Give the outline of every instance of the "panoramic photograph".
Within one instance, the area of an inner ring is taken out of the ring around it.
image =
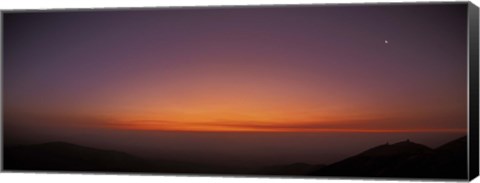
[[[151,174],[304,177],[338,177],[467,179],[468,84],[467,43],[467,3],[442,3],[438,4],[406,4],[272,6],[76,10],[5,12],[3,16],[3,119],[2,127],[3,167],[5,171]]]

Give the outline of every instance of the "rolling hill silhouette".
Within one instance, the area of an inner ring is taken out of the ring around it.
[[[142,160],[126,153],[115,151],[97,149],[61,142],[52,142],[43,144],[23,146],[5,147],[5,163],[4,165],[5,169],[22,170],[55,170],[78,171],[136,171],[140,169],[139,166],[144,166]],[[141,168],[145,170],[146,166]]]
[[[385,144],[374,147],[358,154],[327,166],[302,163],[297,163],[264,167],[259,165],[255,171],[251,169],[226,167],[167,160],[150,160],[139,158],[129,154],[117,151],[97,149],[63,142],[54,142],[34,145],[12,146],[4,146],[4,170],[81,171],[112,172],[172,173],[192,173],[225,174],[271,175],[304,176],[364,177],[409,178],[467,179],[467,137],[462,137],[434,149],[408,140],[392,144]]]
[[[276,165],[264,167],[250,173],[254,174],[265,175],[305,175],[311,172],[324,167],[327,165],[318,165],[303,163],[294,163],[292,164],[280,165]]]
[[[8,170],[35,170],[58,171],[86,171],[109,172],[121,172],[168,173],[207,173],[216,170],[209,166],[192,163],[166,160],[148,160],[136,157],[129,154],[117,151],[97,149],[63,142],[51,142],[42,144],[4,147],[4,168]]]
[[[351,157],[325,167],[312,172],[310,175],[333,176],[368,177],[386,177],[423,178],[467,179],[467,144],[466,137],[462,137],[435,149],[431,149],[423,145],[408,141],[400,142],[392,145],[388,144],[378,146]]]

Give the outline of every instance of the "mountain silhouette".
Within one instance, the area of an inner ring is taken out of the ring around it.
[[[155,173],[208,173],[217,170],[209,166],[186,162],[166,160],[148,160],[136,157],[132,155],[122,152],[110,150],[105,150],[87,147],[64,142],[51,142],[42,144],[15,146],[7,146],[4,150],[4,168],[7,170],[35,170],[58,171],[86,171],[109,172],[132,172]]]
[[[357,177],[413,178],[467,179],[467,137],[462,137],[434,149],[408,140],[392,144],[379,145],[353,156],[329,165],[318,165],[303,163],[284,164],[271,166],[258,166],[254,168],[235,167],[229,166],[229,161],[224,164],[228,166],[211,165],[161,159],[151,160],[144,159],[119,151],[97,149],[64,142],[54,142],[32,145],[4,146],[4,170],[64,171],[124,172],[161,173],[239,174],[248,175],[277,175],[310,176]]]
[[[264,167],[251,173],[253,174],[270,175],[305,175],[315,170],[325,167],[327,165],[316,165],[304,163],[294,163],[292,164],[280,165],[276,165]]]
[[[390,144],[381,145],[368,150],[361,153],[357,156],[372,157],[392,157],[405,155],[416,154],[431,151],[429,147],[406,140],[406,141],[401,142],[390,145]]]
[[[68,171],[131,171],[148,170],[148,168],[144,166],[142,160],[126,153],[116,151],[96,149],[63,142],[52,142],[37,145],[15,146],[5,148],[4,163],[5,169],[22,170],[55,170],[59,171],[63,170]]]
[[[370,177],[413,178],[432,178],[455,179],[467,179],[467,146],[466,137],[463,137],[446,144],[436,149],[431,149],[423,145],[412,142],[408,140],[390,145],[386,144],[375,147],[356,155],[312,172],[310,175],[353,177]]]

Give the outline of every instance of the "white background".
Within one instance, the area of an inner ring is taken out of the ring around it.
[[[332,179],[301,179],[271,178],[221,177],[205,176],[201,177],[197,176],[178,176],[124,175],[61,174],[33,173],[8,173],[2,172],[0,175],[0,182],[5,183],[16,182],[14,183],[33,182],[40,182],[59,183],[67,182],[71,183],[100,182],[106,183],[110,182],[121,183],[139,182],[146,183],[170,182],[175,183],[191,182],[206,183],[241,183],[245,182],[254,183],[309,183],[318,182],[339,183],[362,183],[385,182],[400,182],[391,180],[354,180]],[[313,3],[322,4],[356,3],[387,2],[429,2],[427,1],[420,1],[406,0],[402,1],[382,0],[327,0],[323,1],[319,0],[200,0],[165,0],[161,1],[147,0],[79,0],[75,1],[71,0],[0,0],[0,10],[17,9],[44,9],[67,8],[91,8],[114,7],[153,7],[176,6],[194,6],[217,5],[247,5],[270,4],[309,4]],[[417,183],[429,183],[425,181],[414,181],[408,180],[408,182]],[[472,0],[473,3],[480,5],[480,0]],[[480,183],[480,177],[473,182]]]

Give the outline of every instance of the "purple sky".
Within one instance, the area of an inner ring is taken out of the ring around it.
[[[47,134],[59,139],[81,139],[80,130],[99,135],[104,130],[113,145],[119,131],[155,130],[162,131],[260,131],[317,132],[323,131],[344,133],[359,130],[378,132],[401,130],[408,132],[426,132],[417,136],[429,145],[439,145],[439,139],[465,134],[467,102],[467,48],[467,7],[465,3],[423,5],[376,5],[216,8],[86,11],[44,12],[13,12],[4,14],[4,127],[7,143],[37,141]],[[286,133],[281,139],[296,139],[295,133]],[[91,135],[80,141],[94,143],[95,135]],[[24,133],[34,128],[36,133]],[[303,147],[299,150],[312,145],[306,142]],[[182,141],[185,147],[192,144]],[[68,131],[70,135],[58,131]],[[212,140],[207,143],[218,144]]]

